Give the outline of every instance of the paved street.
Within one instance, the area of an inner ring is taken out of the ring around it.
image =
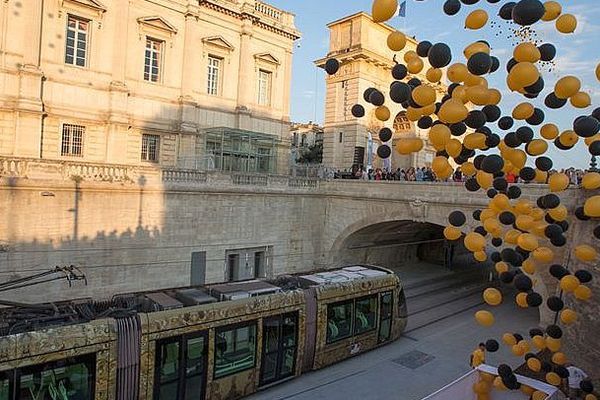
[[[479,342],[493,337],[500,341],[502,334],[508,331],[526,334],[530,327],[536,326],[538,318],[536,310],[519,310],[512,300],[495,309],[496,323],[492,328],[482,328],[475,322],[473,314],[479,307],[463,311],[446,319],[415,329],[394,343],[322,370],[308,373],[296,379],[249,397],[253,400],[315,400],[319,399],[336,400],[360,399],[365,400],[386,400],[393,399],[410,400],[419,399],[449,383],[469,370],[468,361],[470,352],[476,347]],[[520,360],[511,354],[506,346],[502,344],[500,352],[488,355],[487,363],[494,364],[504,362],[517,366]],[[402,359],[406,357],[421,358],[422,366],[404,362],[411,367],[401,365]]]

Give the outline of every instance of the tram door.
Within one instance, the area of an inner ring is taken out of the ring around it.
[[[298,313],[289,313],[266,319],[263,320],[263,341],[262,362],[260,380],[260,386],[267,385],[292,376],[295,374],[295,367],[297,350],[298,330]]]

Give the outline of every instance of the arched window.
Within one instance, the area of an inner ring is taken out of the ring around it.
[[[403,132],[410,131],[412,128],[411,122],[409,120],[406,116],[406,112],[404,111],[400,111],[396,116],[393,126],[395,132]]]
[[[306,142],[307,136],[308,135],[304,134],[301,137],[301,143],[300,147],[304,147],[306,146]]]

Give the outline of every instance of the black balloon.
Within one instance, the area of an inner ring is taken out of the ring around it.
[[[485,344],[485,347],[487,351],[492,353],[498,351],[499,347],[499,343],[495,340],[493,339],[489,339],[491,340],[487,340]]]
[[[455,136],[462,136],[465,132],[466,134],[467,127],[465,123],[461,122],[460,123],[456,123],[449,126],[452,135]]]
[[[502,157],[496,154],[492,154],[487,156],[482,160],[481,165],[482,170],[488,173],[495,173],[501,171],[504,167],[504,161]]]
[[[538,307],[543,303],[543,299],[541,295],[540,294],[535,292],[532,292],[527,294],[526,300],[527,304],[531,307]]]
[[[532,139],[533,141],[534,134],[533,130],[531,128],[524,126],[526,127],[521,127],[516,130],[516,134],[518,138],[521,143],[529,143]]]
[[[560,235],[550,239],[551,244],[556,247],[562,247],[566,245],[567,244],[567,240],[565,236],[561,235]]]
[[[495,105],[486,105],[482,110],[486,117],[487,122],[493,122],[497,121],[500,117],[501,115],[501,111],[499,107]]]
[[[485,237],[488,233],[483,226],[479,226],[474,229],[474,232],[478,233],[483,236]]]
[[[369,97],[369,102],[374,105],[376,106],[380,106],[384,104],[385,100],[385,98],[383,94],[378,90],[373,90],[375,91],[372,91]]]
[[[545,82],[543,78],[541,76],[535,83],[529,86],[525,87],[526,92],[532,94],[538,94],[543,90],[545,86]]]
[[[600,239],[600,225],[596,227],[593,232],[595,238]]]
[[[334,58],[332,58],[327,60],[325,66],[325,70],[329,75],[333,75],[338,72],[340,65],[339,61]]]
[[[437,43],[431,47],[428,55],[428,59],[431,66],[435,68],[442,68],[448,66],[452,60],[452,55],[450,47],[444,43]]]
[[[430,129],[433,123],[433,119],[429,116],[424,116],[419,119],[417,124],[420,129]]]
[[[538,328],[531,328],[529,332],[530,337],[532,338],[535,336],[543,336],[544,334],[543,330],[542,330]]]
[[[487,121],[486,115],[485,115],[483,111],[477,110],[473,110],[471,111],[470,111],[467,117],[464,122],[469,127],[473,129],[477,129],[483,127]]]
[[[422,85],[422,81],[419,79],[415,77],[413,77],[407,82],[409,86],[413,87],[414,88],[418,87],[418,86]]]
[[[488,148],[492,148],[496,147],[500,144],[501,140],[500,136],[496,134],[492,134],[486,138],[486,142],[485,143]]]
[[[589,151],[592,156],[600,156],[600,141],[595,141],[591,143],[589,147]]]
[[[542,18],[545,13],[545,9],[543,3],[538,0],[520,0],[513,8],[511,13],[513,21],[518,24],[524,26],[533,24],[537,22]]]
[[[498,58],[494,56],[491,56],[492,63],[491,66],[489,73],[493,73],[497,71],[498,70],[500,66],[500,62]]]
[[[559,339],[562,337],[563,333],[561,328],[557,325],[552,324],[547,327],[546,332],[549,336],[555,339]]]
[[[514,373],[513,372],[512,369],[509,365],[505,364],[500,364],[497,369],[499,376],[503,377],[508,376],[509,376]]]
[[[396,81],[391,86],[389,95],[391,100],[396,103],[401,104],[406,101],[408,101],[411,97],[411,87],[407,84],[402,82]]]
[[[510,199],[516,199],[520,197],[522,193],[522,191],[520,187],[516,186],[512,185],[514,186],[509,187],[508,192],[507,190],[507,195],[509,198]]]
[[[472,55],[469,59],[467,63],[467,67],[470,72],[475,75],[481,76],[487,74],[491,70],[492,64],[492,59],[489,54],[483,52],[479,52]]]
[[[591,393],[594,391],[594,387],[593,383],[589,380],[582,380],[580,383],[580,389],[585,393]]]
[[[487,194],[488,198],[493,199],[498,193],[497,189],[491,188],[487,190]]]
[[[539,50],[541,54],[541,60],[544,61],[551,61],[555,58],[556,54],[556,48],[553,44],[549,43],[545,43],[538,47]]]
[[[583,205],[582,207],[581,205],[580,207],[576,208],[575,213],[576,218],[580,220],[581,221],[585,221],[590,220],[590,217],[585,214]]]
[[[561,311],[564,307],[564,303],[559,297],[555,296],[552,296],[548,298],[546,303],[548,307],[551,311],[557,312]]]
[[[503,116],[498,122],[498,127],[503,130],[508,130],[512,128],[514,124],[514,122],[513,118],[508,116]]]
[[[511,225],[514,223],[516,219],[513,213],[509,211],[503,211],[499,216],[499,220],[502,224],[507,225]]]
[[[560,200],[559,196],[553,193],[552,193],[545,195],[543,198],[543,202],[545,206],[546,209],[553,209],[559,206],[561,201]]]
[[[499,17],[505,20],[512,20],[512,11],[516,4],[515,2],[506,2],[501,8],[499,12]]]
[[[519,176],[525,181],[530,181],[534,180],[536,175],[536,171],[533,168],[529,167],[525,167],[521,169]]]
[[[479,221],[480,219],[481,213],[482,211],[478,209],[479,210],[475,210],[472,214],[474,220]]]
[[[597,134],[600,130],[600,123],[597,119],[592,116],[583,116],[578,118],[574,122],[573,127],[575,132],[581,137],[591,137]]]
[[[576,271],[574,274],[579,280],[582,283],[588,283],[592,281],[593,277],[591,273],[589,271],[581,269],[581,270]]]
[[[352,108],[351,111],[352,115],[357,118],[360,118],[364,116],[365,114],[365,110],[363,106],[359,104],[355,104]]]
[[[380,145],[377,150],[377,154],[380,158],[385,159],[387,159],[391,154],[391,148],[387,145]]]
[[[387,142],[392,138],[393,134],[392,130],[386,127],[383,127],[379,132],[379,139],[383,142]]]
[[[559,225],[555,224],[549,224],[545,229],[544,233],[547,238],[551,238],[560,236],[564,233],[562,229]]]
[[[474,192],[478,191],[481,187],[480,186],[476,179],[473,177],[466,179],[465,185],[466,189],[470,192]]]
[[[561,279],[565,276],[570,274],[566,268],[559,264],[554,264],[550,266],[549,271],[551,275],[557,279]]]
[[[501,192],[505,192],[508,188],[508,183],[506,179],[502,176],[498,176],[500,177],[495,178],[493,182],[493,187],[497,190]]]
[[[509,72],[510,73],[513,67],[517,65],[519,63],[513,58],[512,58],[507,62],[506,66],[507,72]]]
[[[547,172],[547,171],[551,170],[553,166],[553,162],[550,158],[545,156],[541,156],[536,159],[535,164],[537,168],[541,171]]]
[[[449,218],[448,218],[451,225],[456,226],[454,227],[459,227],[463,226],[466,222],[466,218],[465,214],[461,211],[456,210],[451,213],[450,212]]]
[[[532,289],[533,284],[531,279],[526,275],[525,274],[521,274],[516,276],[514,282],[515,286],[518,290],[522,292],[526,292]]]
[[[502,261],[500,253],[496,251],[491,254],[490,259],[495,263]],[[493,241],[497,238],[495,238],[491,240]]]
[[[545,119],[545,114],[542,109],[536,108],[535,108],[532,116],[526,119],[526,122],[531,125],[537,126],[543,123]]]
[[[500,274],[499,278],[503,283],[508,284],[512,283],[515,277],[515,272],[513,271],[505,271]]]
[[[570,374],[567,368],[561,365],[557,366],[556,366],[554,370],[557,375],[562,379],[567,379],[570,375]]]
[[[376,89],[371,87],[365,90],[363,94],[363,97],[365,101],[370,102],[370,97],[371,93],[372,93],[377,90]]]
[[[392,69],[392,76],[397,80],[401,80],[405,78],[407,76],[408,72],[407,67],[403,64],[396,64]]]
[[[504,138],[505,143],[508,147],[515,148],[519,147],[522,143],[521,141],[515,132],[511,132],[507,134],[506,134]]]
[[[459,0],[447,0],[444,4],[443,9],[446,14],[450,16],[452,16],[456,14],[460,11],[461,7],[461,4]]]
[[[503,242],[501,238],[493,238],[492,240],[492,244],[494,247],[498,247],[502,246]]]
[[[545,106],[551,109],[558,109],[562,107],[567,103],[567,99],[560,99],[556,96],[554,92],[552,92],[547,95],[545,99]]]
[[[417,46],[416,51],[419,56],[423,58],[428,56],[429,51],[432,47],[432,43],[428,41],[421,41]]]

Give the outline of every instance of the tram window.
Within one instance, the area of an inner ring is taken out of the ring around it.
[[[392,292],[385,292],[381,294],[380,318],[379,341],[380,343],[389,340],[391,333],[392,316],[393,308],[393,299]]]
[[[10,384],[8,376],[8,373],[4,372],[0,372],[0,400],[9,400],[10,398],[10,394],[9,392],[10,388]]]
[[[172,340],[169,342],[159,342],[157,345],[157,366],[159,376],[157,380],[159,385],[158,393],[155,397],[159,400],[176,400],[178,396],[179,372],[179,357],[180,347],[179,338],[174,341]]]
[[[343,339],[347,338],[352,336],[353,310],[354,300],[328,305],[327,336],[327,343],[331,343]]]
[[[256,323],[254,323],[233,328],[226,327],[217,330],[215,338],[215,368],[214,375],[215,379],[234,374],[254,367],[255,363],[256,343]]]
[[[377,295],[365,298],[356,300],[355,311],[355,317],[354,334],[360,334],[374,329],[376,325],[377,311]]]
[[[187,340],[186,359],[186,366],[185,371],[186,377],[185,400],[191,400],[200,398],[203,392],[205,366],[206,346],[206,336],[201,336],[199,337],[191,338]]]
[[[20,375],[16,397],[18,399],[46,399],[62,397],[61,398],[71,399],[90,400],[94,399],[95,367],[95,355],[67,359],[38,366],[24,368],[20,370]]]

